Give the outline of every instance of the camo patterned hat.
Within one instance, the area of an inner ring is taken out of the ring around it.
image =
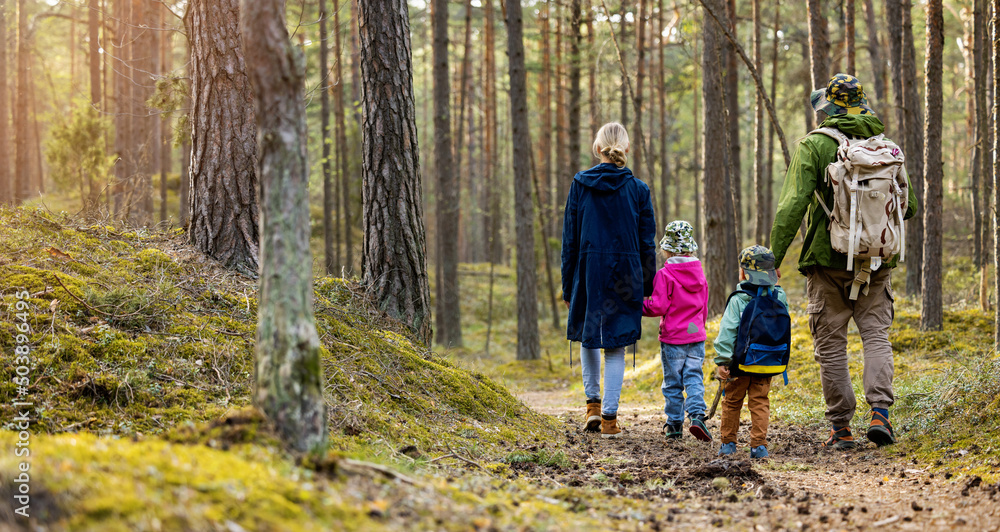
[[[676,254],[688,254],[697,252],[698,246],[693,237],[694,229],[690,223],[680,220],[676,220],[668,224],[665,228],[665,236],[661,239],[660,246],[665,251]]]
[[[740,266],[744,271],[748,279],[752,284],[760,286],[768,286],[775,285],[778,280],[777,273],[775,269],[775,258],[771,250],[761,245],[755,245],[741,251],[739,256]]]
[[[823,111],[829,116],[844,114],[876,114],[869,105],[864,89],[860,81],[856,77],[846,74],[840,73],[831,78],[826,89],[817,89],[811,93],[811,103],[814,111]]]

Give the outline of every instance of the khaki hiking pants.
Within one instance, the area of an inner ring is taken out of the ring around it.
[[[894,317],[894,296],[891,286],[891,269],[885,268],[872,272],[867,295],[861,292],[855,302],[848,298],[855,272],[813,266],[807,273],[807,285],[809,324],[814,343],[814,356],[820,367],[821,379],[826,405],[826,419],[838,427],[847,426],[853,417],[857,404],[848,368],[847,341],[848,323],[852,317],[856,324],[863,344],[864,360],[863,385],[867,403],[873,408],[887,408],[894,403],[892,384],[894,368],[892,347],[887,336]]]
[[[769,419],[769,393],[772,377],[740,376],[728,380],[725,385],[725,393],[721,418],[721,439],[723,444],[737,441],[737,433],[739,428],[741,411],[746,397],[751,417],[750,448],[767,445],[766,437]]]

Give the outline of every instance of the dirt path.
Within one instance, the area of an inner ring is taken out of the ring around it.
[[[580,431],[584,405],[563,391],[522,393],[521,398],[534,408],[565,421],[570,447],[562,450],[570,461],[569,467],[544,466],[533,463],[517,464],[517,474],[543,482],[600,489],[606,497],[574,502],[580,511],[605,512],[613,519],[621,520],[624,529],[704,529],[710,527],[741,530],[849,530],[870,529],[893,530],[1000,530],[1000,497],[996,486],[979,485],[975,479],[956,482],[922,468],[905,455],[880,451],[866,441],[853,452],[827,452],[818,445],[826,436],[824,427],[805,427],[773,422],[769,431],[771,459],[750,461],[747,441],[748,421],[741,428],[738,454],[729,460],[717,457],[719,442],[702,443],[686,432],[682,441],[666,442],[660,431],[665,418],[657,405],[623,406],[618,417],[626,432],[624,439],[608,440]],[[714,437],[718,438],[718,415],[708,423]]]

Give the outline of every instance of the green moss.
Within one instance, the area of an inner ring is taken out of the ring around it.
[[[135,255],[137,270],[143,273],[151,275],[159,272],[176,274],[181,272],[181,267],[172,260],[169,255],[158,249],[154,248],[148,248],[141,251]]]

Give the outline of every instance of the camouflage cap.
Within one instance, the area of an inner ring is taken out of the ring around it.
[[[814,111],[823,111],[829,116],[844,114],[876,114],[869,105],[864,89],[860,81],[856,77],[846,74],[840,73],[832,77],[825,89],[817,89],[811,93],[811,103]]]
[[[756,245],[747,248],[741,251],[739,256],[740,266],[744,271],[748,279],[752,284],[760,286],[768,286],[775,285],[778,280],[777,273],[775,269],[775,258],[771,250],[761,245]]]
[[[698,246],[693,237],[694,229],[690,223],[680,220],[676,220],[668,224],[665,228],[665,236],[661,239],[660,246],[665,251],[676,254],[687,254],[697,252]]]

